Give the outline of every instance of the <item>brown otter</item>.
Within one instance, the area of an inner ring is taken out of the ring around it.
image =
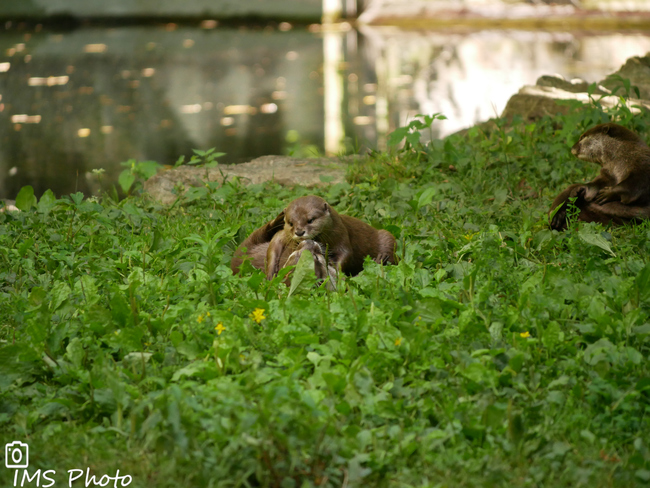
[[[274,277],[282,266],[282,259],[287,248],[292,249],[305,240],[313,240],[325,249],[328,263],[345,274],[355,275],[362,271],[365,256],[369,256],[379,263],[395,263],[395,238],[389,231],[376,229],[356,218],[338,214],[324,199],[312,195],[299,198],[291,202],[284,211],[284,229],[275,234],[267,250],[266,271],[268,278]]]
[[[273,238],[284,227],[284,210],[277,217],[256,230],[237,247],[231,262],[231,269],[234,275],[238,273],[244,260],[249,260],[252,266],[258,269],[265,270],[267,251]],[[286,246],[279,260],[280,268],[297,264],[303,250],[308,250],[312,253],[314,261],[314,268],[317,278],[322,279],[329,277],[328,288],[333,289],[336,285],[336,271],[327,261],[319,244],[311,240],[306,240],[291,246]],[[288,276],[287,286],[291,280]]]
[[[555,198],[550,211],[560,207],[551,220],[551,228],[559,230],[566,228],[568,199],[576,197],[575,204],[580,211],[578,220],[589,221],[619,225],[632,220],[649,218],[650,214],[650,149],[638,135],[626,128],[613,123],[607,123],[598,125],[586,131],[570,151],[580,159],[601,165],[601,172],[594,180],[585,184],[572,185]]]

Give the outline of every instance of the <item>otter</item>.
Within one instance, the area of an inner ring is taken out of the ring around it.
[[[267,251],[273,238],[284,227],[284,210],[277,217],[257,229],[238,246],[231,261],[231,269],[234,275],[238,273],[244,260],[249,260],[252,266],[265,271]],[[320,279],[330,278],[327,285],[330,290],[335,288],[337,275],[335,269],[327,261],[319,244],[311,240],[305,240],[294,246],[286,246],[279,260],[280,268],[297,264],[303,250],[308,250],[313,254],[315,275]],[[286,285],[290,285],[290,277],[287,275]]]
[[[551,221],[551,228],[562,231],[566,226],[568,200],[576,197],[575,204],[579,210],[578,220],[620,225],[633,220],[649,218],[650,214],[650,149],[639,136],[625,127],[612,123],[598,125],[584,132],[571,150],[572,154],[582,160],[601,164],[600,174],[593,180],[585,184],[572,185],[562,192],[553,202],[551,212],[559,206]]]
[[[396,242],[394,236],[386,230],[378,230],[356,218],[338,214],[325,200],[317,196],[312,195],[299,198],[291,202],[284,211],[284,228],[274,235],[267,249],[266,274],[269,279],[276,275],[282,266],[282,258],[287,249],[293,250],[301,243],[307,240],[312,240],[318,243],[326,256],[328,265],[339,271],[352,276],[362,271],[365,256],[369,256],[379,264],[395,263],[394,251]]]

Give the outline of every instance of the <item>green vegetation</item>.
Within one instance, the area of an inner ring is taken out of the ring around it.
[[[351,166],[348,182],[317,191],[339,210],[392,231],[398,238],[399,265],[382,267],[368,261],[364,272],[339,284],[337,292],[302,285],[291,295],[280,279],[269,282],[251,267],[233,277],[228,265],[236,243],[307,190],[272,185],[207,184],[168,209],[140,197],[85,199],[79,194],[57,199],[47,192],[38,202],[27,187],[17,199],[21,212],[0,215],[0,445],[17,439],[30,444],[30,471],[56,469],[57,486],[68,486],[66,470],[90,468],[95,475],[131,474],[135,487],[326,486],[509,487],[648,486],[650,478],[650,223],[614,229],[574,223],[565,234],[549,231],[547,209],[554,196],[569,184],[597,174],[596,166],[573,159],[568,150],[584,129],[613,117],[648,138],[650,119],[620,107],[607,115],[596,105],[529,125],[517,122],[425,144],[416,135],[434,120],[416,121],[393,137],[393,152],[374,155]],[[11,486],[13,471],[0,468],[0,486]],[[144,168],[130,163],[134,179],[123,177],[130,187]]]

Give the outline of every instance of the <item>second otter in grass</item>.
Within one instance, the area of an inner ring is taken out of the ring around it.
[[[568,199],[575,198],[575,206],[580,210],[577,220],[599,222],[604,224],[611,223],[617,225],[636,219],[646,219],[650,217],[650,148],[638,135],[626,128],[613,123],[607,123],[598,125],[586,131],[571,149],[572,154],[582,160],[601,164],[600,174],[589,183],[572,185],[555,198],[550,211],[560,206],[551,221],[551,228],[559,230],[566,228]]]

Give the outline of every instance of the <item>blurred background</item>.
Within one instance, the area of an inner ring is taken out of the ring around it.
[[[434,123],[431,136],[439,138],[500,114],[510,96],[545,73],[597,82],[620,67],[629,57],[650,52],[650,3],[643,0],[409,0],[111,0],[7,0],[0,3],[0,198],[14,198],[22,185],[33,185],[37,197],[50,187],[58,196],[79,190],[89,194],[114,185],[125,160],[152,160],[168,165],[198,149],[214,148],[227,154],[218,161],[237,164],[268,153],[307,156],[356,153],[385,148],[388,133],[420,114],[443,113],[448,119]],[[101,180],[92,172],[103,168]]]

